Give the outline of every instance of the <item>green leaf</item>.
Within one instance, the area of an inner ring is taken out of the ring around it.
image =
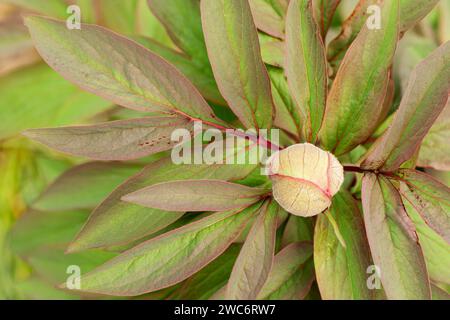
[[[328,98],[324,121],[320,135],[321,141],[325,148],[337,155],[345,154],[364,141],[371,135],[378,125],[378,121],[373,120],[379,118],[383,110],[382,106],[385,98],[389,79],[390,66],[393,58],[399,34],[398,23],[398,0],[384,2],[381,14],[381,28],[372,30],[366,25],[363,28],[347,53],[339,69],[330,91]]]
[[[93,209],[114,190],[117,186],[136,173],[141,167],[137,165],[116,163],[90,162],[72,168],[64,173],[46,189],[32,205],[33,209],[44,211],[59,211],[83,209]]]
[[[174,165],[169,157],[149,165],[142,171],[118,187],[95,209],[87,223],[69,249],[73,251],[82,250],[87,248],[102,247],[119,244],[124,244],[161,230],[182,216],[182,213],[164,211],[155,209],[145,208],[141,206],[121,201],[122,196],[151,185],[163,182],[186,179],[204,179],[237,180],[245,178],[257,165],[226,165],[228,164],[210,166],[205,164],[201,165]]]
[[[362,198],[366,231],[374,263],[380,268],[381,280],[388,299],[431,299],[430,285],[423,255],[417,236],[414,225],[408,216],[402,203],[399,193],[385,177],[368,174],[363,177]]]
[[[280,209],[278,205],[274,200],[265,202],[260,211],[257,218],[249,232],[234,266],[227,287],[225,295],[226,299],[247,300],[255,300],[268,277],[273,262],[275,247],[275,241],[277,225],[277,215]]]
[[[177,70],[167,62],[138,44],[130,40],[101,27],[90,25],[82,25],[81,30],[68,30],[63,22],[41,17],[26,17],[26,22],[38,50],[45,60],[59,73],[82,88],[126,107],[142,111],[152,111],[166,113],[175,113],[217,124],[223,124],[215,116],[209,106],[191,83]]]
[[[316,272],[316,276],[322,299],[329,300],[365,300],[369,299],[373,296],[367,286],[367,268],[372,264],[362,216],[357,204],[349,192],[341,191],[333,198],[333,202],[329,212],[336,222],[347,247],[344,248],[338,239],[336,235],[333,227],[325,215],[319,215],[316,223],[314,235],[314,263]]]
[[[301,123],[299,111],[290,95],[287,80],[282,69],[270,67],[268,69],[271,80],[273,99],[276,112],[274,121],[274,125],[288,132],[298,138],[301,136]]]
[[[3,122],[0,128],[0,139],[8,138],[25,129],[47,126],[67,125],[76,122],[82,122],[112,106],[111,103],[88,93],[84,92],[68,82],[44,64],[38,64],[17,71],[4,77],[0,78],[0,118]]]
[[[450,146],[447,141],[450,141],[450,100],[448,100],[447,105],[432,126],[422,142],[420,146],[419,156],[417,162],[417,166],[432,168],[443,171],[450,171]]]
[[[403,202],[409,216],[411,218],[415,225],[420,244],[424,254],[428,272],[432,281],[450,284],[450,268],[447,267],[450,265],[450,245],[426,223],[412,204],[409,201],[405,200]],[[402,184],[401,190],[406,187]]]
[[[202,0],[201,4],[202,22],[208,53],[218,86],[223,96],[239,119],[246,128],[259,129],[269,129],[272,123],[273,105],[268,74],[261,57],[260,48],[256,29],[253,22],[250,7],[247,1],[240,0],[234,1],[220,0],[214,1]]]
[[[311,257],[312,253],[312,245],[307,242],[297,242],[289,245],[284,248],[275,256],[273,266],[267,280],[257,299],[272,300],[282,300],[291,299],[295,300],[302,299],[307,295],[314,279],[314,268]]]
[[[148,5],[157,18],[159,19],[166,29],[173,42],[184,52],[191,57],[207,59],[207,53],[202,30],[199,0],[172,0],[170,4],[163,0],[147,0]]]
[[[240,234],[251,217],[255,215],[261,205],[260,202],[246,209],[216,213],[200,220],[145,242],[132,249],[125,252],[88,274],[81,277],[82,290],[86,292],[102,293],[111,295],[132,296],[158,290],[175,284],[187,278],[201,269],[221,254]]]
[[[278,12],[271,2],[273,2],[269,0],[249,0],[249,5],[250,5],[255,24],[258,29],[274,37],[284,39],[284,30],[285,24],[284,19],[284,15]]]
[[[290,215],[284,231],[282,242],[283,246],[285,246],[291,243],[298,242],[304,242],[313,241],[314,231],[313,222],[311,218],[306,218],[298,216]]]
[[[136,37],[135,40],[142,45],[165,59],[172,64],[190,80],[206,99],[220,105],[225,105],[225,102],[221,96],[211,70],[210,72],[205,70],[205,68],[211,69],[209,62],[207,67],[193,61],[191,57],[167,47],[164,46],[149,38],[141,37]]]
[[[177,180],[173,181],[158,183],[126,195],[121,200],[152,208],[163,210],[179,212],[184,212],[189,211],[193,212],[200,211],[222,211],[236,209],[248,206],[256,202],[262,197],[268,193],[267,189],[249,187],[238,184],[220,180]]]
[[[428,225],[432,229],[450,244],[450,189],[428,175],[415,170],[403,169],[397,173],[404,183],[402,183],[400,191],[403,199],[410,203],[412,209],[416,211]]]
[[[261,33],[258,34],[261,48],[261,55],[264,62],[268,65],[274,66],[280,68],[284,67],[284,42],[277,39]]]
[[[432,284],[431,289],[432,287],[432,294],[433,300],[450,300],[450,296],[447,292],[440,288],[435,285]]]
[[[312,2],[308,0],[291,0],[288,10],[286,22],[286,57],[285,70],[291,93],[300,112],[303,126],[303,135],[306,141],[315,143],[318,132],[321,126],[325,109],[327,90],[327,63],[325,55],[325,49],[317,26],[313,16]]]
[[[202,300],[209,299],[215,292],[223,287],[227,282],[236,259],[240,251],[240,245],[232,244],[225,252],[194,275],[185,281],[181,286],[170,298],[177,300]]]
[[[317,21],[320,27],[322,38],[325,39],[327,32],[330,27],[335,13],[337,8],[341,1],[342,0],[313,0],[313,5],[314,5],[316,21]]]
[[[412,157],[420,145],[423,139],[435,121],[446,105],[448,98],[448,90],[450,86],[450,42],[448,42],[436,50],[417,66],[411,75],[408,87],[402,99],[400,106],[395,115],[391,125],[382,137],[377,140],[362,164],[365,169],[376,169],[380,168],[384,171],[392,171],[399,168],[401,164]]]
[[[344,21],[341,33],[330,43],[328,51],[328,59],[334,68],[338,67],[347,50],[352,43],[366,22],[368,14],[367,12],[367,8],[372,5],[379,5],[379,0],[360,0],[353,12],[346,21]],[[439,0],[400,0],[399,28],[402,35],[404,33],[418,22],[424,17],[435,7]]]
[[[100,124],[85,126],[77,126],[57,128],[27,130],[24,134],[28,137],[40,142],[54,149],[72,155],[85,157],[96,160],[127,160],[136,159],[173,148],[179,141],[171,141],[171,134],[175,129],[182,128],[192,131],[192,122],[185,118],[179,117],[167,117],[148,117],[126,120],[108,122]]]
[[[400,0],[400,18],[401,16],[400,24],[400,28],[401,32],[405,32],[408,30],[421,20],[438,4],[440,0]]]
[[[147,0],[138,0],[136,16],[136,29],[138,34],[152,39],[161,44],[171,48],[175,48],[175,46],[167,33],[165,28],[161,22],[157,18],[149,8]]]
[[[169,6],[165,0],[148,0],[148,4],[152,11],[158,18],[165,27],[172,40],[186,55],[186,64],[175,63],[169,59],[176,67],[186,75],[207,99],[221,105],[226,105],[217,87],[209,61],[202,29],[199,0],[173,0]],[[163,57],[166,56],[159,54]]]
[[[336,72],[347,50],[350,45],[355,39],[360,31],[367,20],[367,9],[369,6],[377,3],[377,0],[359,0],[353,11],[346,20],[342,23],[342,27],[341,31],[337,37],[330,42],[327,49],[327,56],[328,60],[333,68],[334,68]]]

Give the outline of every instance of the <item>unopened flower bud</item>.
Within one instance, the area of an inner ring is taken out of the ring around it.
[[[344,179],[343,167],[335,157],[335,156],[311,144],[306,143],[293,145],[274,154],[269,158],[267,164],[269,174],[273,183],[273,195],[276,201],[287,211],[295,215],[307,217],[319,214],[330,206],[332,197],[337,193]]]

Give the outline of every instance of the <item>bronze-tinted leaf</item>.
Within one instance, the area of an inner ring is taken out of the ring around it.
[[[228,284],[225,297],[228,299],[251,300],[255,300],[268,277],[272,265],[275,247],[275,240],[277,224],[277,214],[280,208],[273,200],[268,200],[260,210],[259,215],[251,228],[233,268]]]
[[[308,0],[291,0],[289,5],[286,22],[286,56],[285,71],[291,93],[295,101],[302,120],[303,134],[305,140],[314,143],[322,123],[325,108],[327,92],[327,64],[325,54],[325,50],[320,33],[313,16],[312,2]]]
[[[136,43],[104,28],[92,25],[82,25],[81,30],[69,30],[64,23],[56,20],[34,16],[29,16],[25,20],[38,50],[41,55],[50,66],[69,80],[77,84],[82,88],[128,108],[144,111],[154,111],[168,113],[177,113],[194,118],[218,124],[223,123],[215,117],[211,109],[193,85],[177,70],[163,59]]]
[[[334,229],[327,216],[321,215],[317,218],[314,235],[314,262],[317,282],[319,287],[322,299],[331,300],[339,300],[343,299],[354,300],[364,300],[372,298],[372,294],[367,285],[367,268],[372,264],[371,260],[370,253],[361,212],[351,194],[343,190],[338,193],[333,199],[333,202],[327,214],[330,214],[338,226],[340,233],[346,245],[344,248],[336,235]]]
[[[395,51],[399,33],[398,22],[398,0],[393,1],[385,1],[381,13],[381,28],[371,30],[366,24],[348,51],[341,65],[334,81],[328,97],[324,121],[320,135],[320,139],[325,148],[337,155],[345,154],[370,137],[377,126],[377,122],[383,110],[382,106],[385,98],[389,79],[389,71]]]
[[[77,251],[89,248],[102,247],[128,243],[160,230],[179,219],[184,214],[179,212],[169,212],[156,209],[146,208],[142,206],[121,201],[123,196],[148,186],[163,182],[185,179],[206,179],[235,180],[244,179],[257,165],[235,165],[219,164],[211,166],[206,164],[196,165],[175,165],[170,158],[164,158],[149,165],[140,172],[115,189],[93,212],[88,221],[69,248],[70,251]]]
[[[28,130],[24,132],[26,136],[42,143],[52,148],[62,152],[77,156],[81,156],[96,160],[128,160],[140,158],[145,156],[170,149],[180,142],[171,140],[171,134],[176,129],[182,128],[192,131],[193,124],[190,120],[183,117],[148,117],[126,120],[115,121],[94,125]]]
[[[443,171],[450,171],[450,144],[447,142],[450,141],[450,100],[448,100],[447,105],[432,126],[420,145],[419,155],[417,161],[417,165],[423,167],[432,168]]]
[[[450,189],[428,175],[418,171],[407,169],[402,169],[397,173],[404,183],[401,184],[401,194],[404,201],[410,202],[411,209],[415,210],[430,227],[446,241],[450,244]]]
[[[258,299],[272,300],[294,300],[303,299],[308,293],[314,278],[314,269],[311,257],[312,253],[312,244],[308,242],[295,242],[285,247],[275,256],[273,266],[267,280],[258,296]]]
[[[277,11],[277,8],[270,2],[275,2],[277,1],[265,0],[249,0],[249,4],[251,8],[253,17],[256,25],[258,29],[272,36],[279,38],[284,38],[284,26],[285,28],[284,16],[285,12]]]
[[[253,22],[250,7],[247,0],[201,0],[201,7],[203,27],[209,57],[219,89],[232,110],[246,128],[259,129],[266,129],[271,127],[273,114],[273,105],[269,78],[261,56],[256,28]]]
[[[437,118],[444,108],[448,100],[450,84],[450,41],[437,49],[422,62],[417,66],[411,75],[408,87],[403,97],[400,105],[389,128],[382,137],[377,140],[361,165],[367,169],[377,169],[381,168],[384,171],[392,171],[398,169],[402,163],[411,158],[417,150],[421,142]]]
[[[257,201],[270,191],[259,188],[253,188],[237,184],[219,180],[180,180],[178,181],[162,182],[139,190],[121,197],[123,201],[129,202],[152,208],[163,210],[179,212],[194,211],[222,211],[240,208],[248,206]]]
[[[240,234],[248,222],[258,210],[262,203],[258,203],[249,208],[216,213],[207,217],[147,241],[125,252],[91,272],[81,277],[82,291],[122,296],[133,296],[165,288],[184,280],[201,269],[225,251]]]
[[[388,299],[431,299],[430,285],[423,255],[418,239],[414,225],[408,216],[401,200],[400,195],[391,182],[384,177],[373,174],[366,174],[363,179],[362,190],[362,198],[366,231],[374,263],[379,268],[382,283]]]

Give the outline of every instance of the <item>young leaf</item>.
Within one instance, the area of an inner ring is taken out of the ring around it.
[[[81,278],[82,290],[86,292],[90,292],[124,296],[132,296],[158,290],[175,284],[189,277],[201,269],[221,254],[240,234],[251,217],[255,215],[262,203],[258,203],[246,209],[236,210],[216,213],[200,220],[145,242],[125,252]]]
[[[0,139],[8,138],[17,134],[23,130],[38,127],[67,125],[76,122],[82,122],[99,113],[111,107],[111,103],[81,90],[64,79],[43,63],[41,63],[22,69],[0,78],[0,118],[2,122],[0,129]]]
[[[325,148],[337,155],[345,154],[364,141],[372,134],[378,123],[373,119],[378,119],[382,111],[382,105],[385,98],[389,77],[389,72],[398,39],[398,0],[385,1],[381,13],[381,29],[370,30],[366,24],[348,51],[334,81],[328,97],[324,121],[320,135],[321,141]]]
[[[374,14],[374,11],[368,12],[368,8],[373,5],[379,5],[381,0],[360,0],[352,13],[347,20],[343,24],[342,32],[330,43],[328,50],[328,58],[333,67],[337,68],[345,54],[347,49],[352,43],[366,22],[369,16]],[[404,33],[418,22],[424,17],[435,7],[439,0],[400,0],[399,28],[402,35]]]
[[[313,236],[314,232],[313,223],[312,219],[291,215],[290,215],[287,223],[285,227],[283,236],[282,241],[282,247],[292,243],[297,242],[313,242]]]
[[[298,108],[296,106],[290,95],[288,85],[282,69],[270,67],[268,69],[271,82],[273,96],[276,113],[274,121],[274,125],[288,132],[299,139],[301,135],[301,119]]]
[[[423,251],[428,272],[431,280],[440,283],[449,283],[450,275],[450,268],[447,267],[450,265],[450,247],[445,240],[428,226],[409,201],[405,200],[403,202],[409,216],[412,220],[414,222],[421,247]]]
[[[432,284],[431,286],[432,292],[432,299],[435,300],[446,300],[446,301],[450,300],[450,296],[447,291],[444,290]]]
[[[343,299],[356,300],[365,300],[370,299],[372,295],[366,284],[367,277],[366,270],[372,264],[363,219],[357,204],[349,192],[341,191],[333,198],[333,202],[329,212],[335,220],[346,245],[345,249],[338,239],[332,226],[325,215],[320,215],[316,222],[314,237],[314,263],[316,272],[316,276],[322,299],[329,300],[339,300]]]
[[[342,0],[312,0],[314,5],[316,21],[317,21],[320,27],[322,38],[325,39],[327,33],[337,8],[341,1]]]
[[[201,270],[184,282],[181,286],[170,298],[177,300],[202,300],[209,299],[215,292],[223,287],[227,282],[232,270],[233,266],[240,251],[241,246],[237,244],[232,244],[224,253]]]
[[[417,161],[417,165],[423,167],[428,167],[443,171],[450,171],[450,146],[447,141],[450,141],[450,100],[448,100],[447,105],[431,127],[420,146],[419,156]]]
[[[286,57],[285,70],[290,90],[298,108],[299,108],[303,126],[303,134],[306,141],[314,143],[322,123],[325,107],[327,91],[327,64],[325,54],[325,49],[317,26],[313,16],[312,2],[309,0],[291,0],[288,9],[286,21]]]
[[[421,142],[436,119],[444,108],[448,100],[450,84],[450,42],[441,46],[416,67],[411,75],[408,87],[401,102],[400,106],[395,115],[391,125],[385,133],[375,144],[362,164],[362,167],[368,169],[376,169],[380,168],[384,171],[392,171],[400,167],[401,164],[413,156]]]
[[[174,65],[188,77],[201,92],[205,98],[221,105],[226,105],[217,87],[209,61],[202,29],[199,0],[172,0],[169,6],[165,0],[147,0],[148,4],[152,11],[162,23],[173,41],[186,55],[187,60],[186,64],[180,65],[169,59]],[[157,52],[155,52],[165,58],[167,57]]]
[[[268,189],[254,188],[219,180],[180,180],[160,183],[147,187],[126,195],[121,200],[152,208],[163,210],[179,212],[192,211],[220,211],[236,209],[248,206],[256,202],[263,196],[268,193]]]
[[[164,228],[181,217],[183,213],[161,211],[157,209],[146,208],[141,206],[121,201],[123,196],[148,186],[163,182],[185,179],[204,179],[237,180],[245,178],[257,165],[216,165],[212,166],[204,164],[200,165],[174,165],[170,158],[166,158],[149,165],[136,175],[118,187],[96,208],[85,225],[69,248],[70,251],[76,251],[88,248],[103,247],[119,244],[124,244],[141,238]]]
[[[184,54],[162,45],[152,39],[144,37],[133,37],[137,42],[156,54],[160,56],[172,64],[192,82],[205,98],[220,105],[226,105],[226,104],[219,91],[211,69],[211,74],[204,68],[211,68],[208,61],[208,66],[199,65],[199,63],[193,61],[192,58]]]
[[[416,211],[429,226],[446,241],[450,244],[450,189],[428,175],[414,170],[406,169],[402,169],[397,173],[404,183],[402,183],[400,191],[403,199],[411,204],[412,209]]]
[[[365,226],[374,263],[380,268],[381,280],[388,299],[431,299],[430,285],[423,255],[417,236],[415,228],[404,209],[399,193],[385,177],[368,174],[363,177],[362,192],[362,198]]]
[[[266,65],[270,65],[279,68],[283,68],[284,64],[284,53],[285,47],[284,49],[285,43],[277,39],[263,34],[259,34],[260,43],[261,47],[261,53],[262,59]]]
[[[70,30],[66,28],[65,23],[42,17],[31,16],[24,19],[39,52],[46,62],[66,78],[86,90],[94,93],[118,104],[136,110],[169,113],[176,113],[213,123],[222,124],[215,116],[209,106],[191,83],[177,70],[167,62],[138,44],[130,40],[101,27],[90,25],[82,25],[81,30]]]
[[[255,23],[258,29],[274,37],[284,39],[284,16],[281,12],[279,13],[273,5],[270,0],[249,0],[249,3]]]
[[[272,265],[274,254],[277,223],[277,214],[280,208],[274,201],[267,201],[260,210],[258,217],[250,230],[235,264],[229,280],[226,292],[226,299],[249,300],[254,300],[263,286],[269,274]]]
[[[59,211],[83,209],[91,209],[95,207],[117,187],[121,183],[134,174],[141,168],[137,165],[114,163],[90,162],[71,168],[55,180],[39,197],[32,205],[32,208],[43,211]]]
[[[266,129],[271,128],[273,112],[273,105],[268,74],[261,57],[260,48],[256,29],[253,22],[249,4],[244,0],[219,0],[215,1],[201,0],[202,22],[208,53],[218,86],[223,96],[239,119],[246,128],[257,129],[261,128]]]
[[[327,51],[327,56],[328,60],[333,68],[337,70],[349,46],[353,42],[367,20],[367,10],[369,6],[377,3],[377,0],[359,0],[359,1],[351,14],[342,24],[342,28],[340,34],[336,38],[332,40],[328,46]],[[323,0],[315,0],[317,1],[321,1]],[[326,0],[323,1],[328,2]]]
[[[440,0],[400,0],[400,29],[402,33],[406,32],[408,30],[421,20],[438,4]]]
[[[303,299],[308,293],[314,278],[314,268],[311,260],[307,260],[312,256],[312,245],[307,242],[297,242],[289,245],[284,248],[275,256],[273,266],[265,283],[258,296],[258,299],[270,300],[291,299]]]
[[[42,143],[52,148],[62,152],[77,156],[82,156],[96,160],[128,160],[141,158],[148,155],[171,149],[178,141],[171,141],[171,135],[174,130],[180,128],[185,128],[192,131],[193,123],[187,119],[182,117],[167,116],[165,117],[147,117],[135,119],[114,121],[94,125],[28,130],[24,132],[26,136]]]
[[[184,52],[191,57],[206,59],[207,62],[207,53],[202,30],[199,0],[172,0],[169,6],[165,0],[147,0],[148,5],[157,18],[159,19],[166,29],[173,42]]]

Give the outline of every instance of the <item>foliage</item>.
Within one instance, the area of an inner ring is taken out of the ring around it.
[[[126,1],[86,0],[70,1],[80,6],[83,23],[80,30],[66,27],[66,1],[60,0],[6,1],[6,22],[0,24],[0,35],[10,29],[8,40],[0,42],[0,57],[9,63],[0,64],[0,115],[4,123],[0,129],[0,169],[6,173],[0,181],[0,248],[0,295],[9,298],[75,298],[122,296],[151,299],[314,299],[313,286],[316,282],[322,299],[447,299],[450,292],[450,188],[442,175],[450,170],[449,132],[450,44],[448,37],[448,4],[437,0],[138,0]],[[196,163],[196,142],[210,151],[230,129],[256,129],[244,137],[234,130],[238,144],[225,147],[226,157],[215,163]],[[194,164],[175,164],[171,156],[179,145],[171,136],[176,128],[192,133]],[[269,153],[269,176],[262,173],[263,164],[248,161],[252,152],[263,144]],[[80,287],[73,290],[66,281],[70,265],[81,268]],[[198,121],[221,132],[209,140],[195,128]],[[368,21],[372,6],[378,8],[380,26],[373,28]],[[280,141],[259,134],[261,129],[279,129]],[[22,12],[39,14],[24,17],[25,29],[17,20]],[[227,164],[228,157],[248,160],[238,164]]]

